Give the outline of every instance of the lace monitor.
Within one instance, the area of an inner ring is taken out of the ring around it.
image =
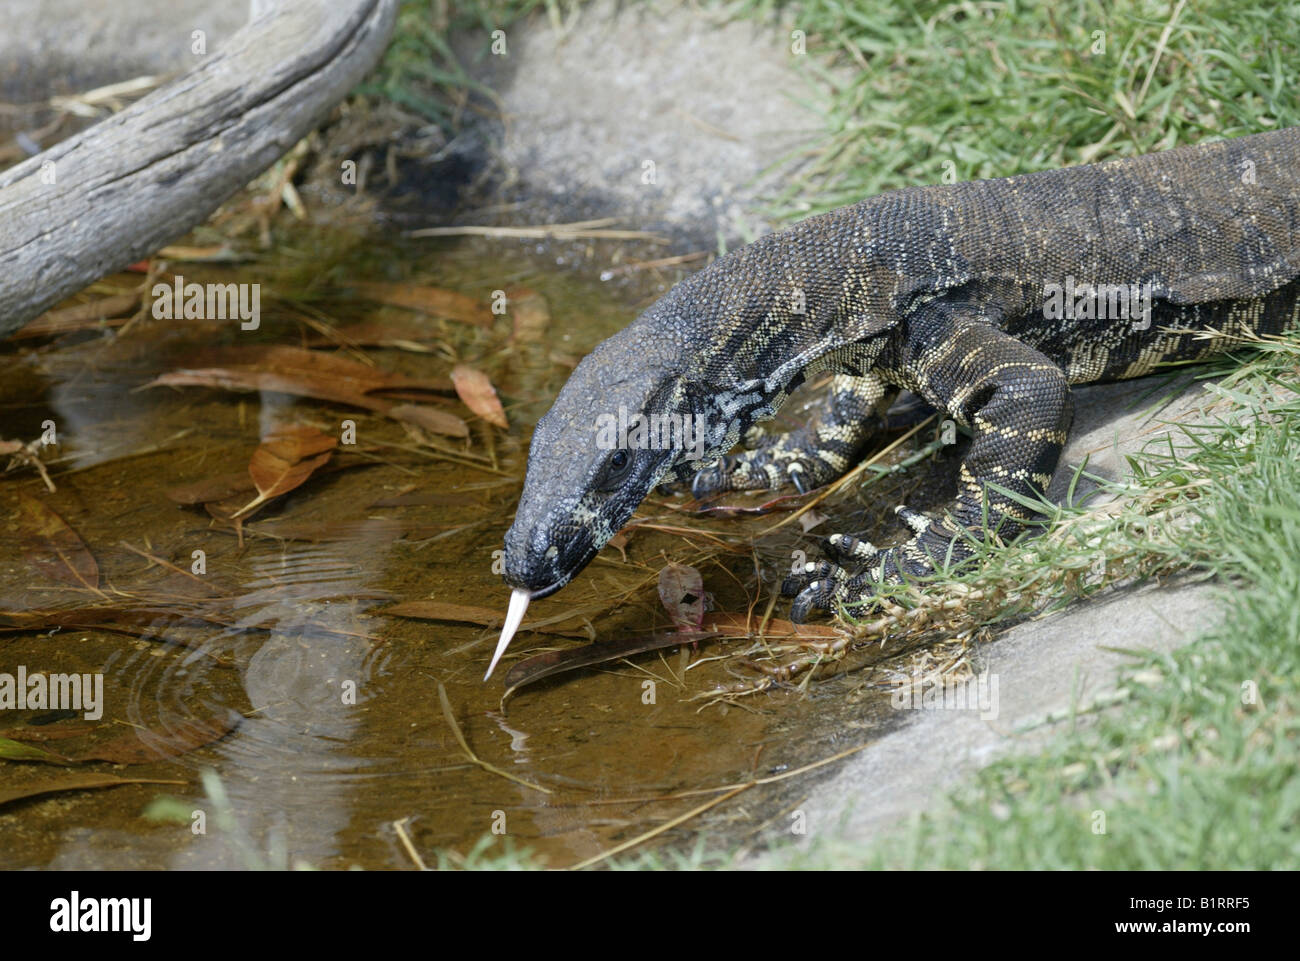
[[[914,534],[908,542],[876,553],[851,535],[827,538],[825,559],[783,586],[793,596],[791,619],[869,600],[874,582],[931,574],[937,562],[958,563],[971,554],[971,538],[1016,536],[1030,518],[1025,509],[989,484],[1032,498],[1043,493],[1057,465],[1071,419],[1070,385],[1137,377],[1164,363],[1194,361],[1295,325],[1300,303],[1300,127],[1101,163],[999,179],[895,190],[797,223],[719,259],[674,288],[580,363],[534,433],[522,499],[505,543],[504,572],[516,626],[529,598],[544,597],[567,584],[626,522],[659,482],[690,483],[695,494],[793,485],[805,490],[841,475],[862,455],[897,390],[910,390],[973,433],[953,507],[935,519],[899,508]],[[750,450],[728,455],[755,422],[771,417],[796,387],[821,371],[835,374],[830,403],[816,424]],[[690,418],[704,429],[701,445],[602,444],[596,419],[620,412]],[[1062,311],[1052,308],[1056,291],[1072,296]],[[515,629],[508,623],[497,657]]]

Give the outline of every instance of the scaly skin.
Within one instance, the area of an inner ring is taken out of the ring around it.
[[[1300,127],[1100,164],[1002,179],[895,191],[802,222],[720,259],[676,287],[582,361],[535,432],[520,509],[506,539],[506,583],[540,598],[566,584],[627,521],[650,490],[664,478],[691,483],[695,492],[825,483],[853,467],[897,389],[905,387],[974,433],[953,507],[936,520],[901,510],[914,535],[909,542],[878,554],[841,535],[825,545],[836,563],[821,562],[784,586],[795,595],[791,618],[869,600],[874,582],[927,575],[938,562],[961,563],[982,538],[1014,538],[1033,517],[990,483],[1031,499],[1043,494],[1070,428],[1070,385],[1141,376],[1164,362],[1200,360],[1253,338],[1294,328],[1300,307]],[[617,414],[621,404],[630,413],[690,415],[706,424],[704,450],[612,450],[597,443],[596,416]],[[720,461],[756,422],[770,417],[804,380],[824,370],[837,374],[829,409],[815,427]],[[1047,285],[1065,285],[1070,277],[1078,284],[1144,286],[1152,295],[1150,316],[1048,316],[1044,308]]]

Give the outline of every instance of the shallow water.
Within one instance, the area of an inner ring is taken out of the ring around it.
[[[51,495],[30,468],[0,476],[0,611],[65,610],[127,600],[152,611],[130,636],[91,625],[0,633],[0,671],[103,672],[104,717],[94,722],[38,711],[0,710],[0,736],[40,736],[49,750],[73,755],[136,728],[147,743],[196,719],[230,733],[173,757],[125,766],[93,761],[73,767],[0,761],[0,792],[42,780],[97,772],[182,781],[53,794],[0,806],[0,867],[236,867],[300,863],[320,867],[407,868],[463,858],[486,836],[488,854],[528,847],[554,866],[573,865],[690,812],[719,794],[674,795],[779,775],[870,741],[899,722],[870,667],[709,707],[694,696],[753,672],[716,656],[745,648],[745,641],[710,641],[559,676],[523,689],[503,706],[501,677],[480,681],[498,632],[480,627],[379,615],[393,601],[431,600],[505,610],[508,593],[491,566],[518,499],[532,424],[546,410],[576,358],[626,323],[676,275],[620,287],[578,274],[518,246],[436,244],[381,249],[314,237],[259,274],[201,265],[172,266],[189,280],[261,280],[262,329],[244,334],[233,325],[143,320],[119,335],[95,332],[0,345],[0,438],[33,439],[47,419],[58,425]],[[472,421],[470,438],[421,444],[391,419],[323,401],[194,387],[137,389],[212,344],[305,343],[318,325],[413,317],[352,297],[342,287],[356,278],[434,284],[486,300],[492,290],[525,284],[548,299],[552,320],[545,343],[510,345],[508,316],[490,331],[430,318],[442,336],[424,353],[370,347],[351,355],[415,377],[445,377],[455,361],[481,367],[499,388],[512,425],[505,433],[482,424],[452,399],[442,406]],[[834,518],[809,535],[788,529],[757,537],[781,515],[724,519],[683,513],[684,499],[651,498],[637,517],[690,532],[637,529],[623,555],[609,547],[571,587],[531,607],[528,622],[575,611],[592,640],[648,633],[668,625],[654,585],[667,561],[698,565],[718,610],[763,612],[794,547],[814,550],[813,536],[842,528],[880,536],[884,506],[904,499],[923,509],[938,499],[949,464],[932,476],[919,471],[823,509]],[[334,465],[250,519],[241,539],[198,507],[177,506],[164,493],[177,485],[244,470],[261,434],[274,423],[306,423],[337,436],[345,418],[356,421],[360,454],[339,452]],[[754,787],[656,837],[649,843],[685,851],[701,841],[724,850],[789,837],[792,812],[824,769]],[[22,543],[23,496],[46,503],[80,536],[98,563],[102,596],[37,572]],[[513,781],[468,760],[439,704],[439,680],[470,749],[481,759],[551,793]],[[505,662],[582,640],[523,631]],[[152,800],[177,798],[179,820],[144,816]],[[201,777],[214,771],[226,800],[210,797]],[[188,577],[195,550],[206,552],[206,574]],[[205,813],[204,833],[195,833],[193,812]]]

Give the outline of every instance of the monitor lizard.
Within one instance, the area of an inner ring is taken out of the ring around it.
[[[895,190],[804,220],[722,257],[682,282],[581,361],[534,432],[520,506],[505,539],[504,580],[514,590],[494,667],[531,600],[565,586],[625,524],[648,493],[662,482],[690,483],[694,495],[791,485],[805,491],[843,475],[865,451],[898,389],[910,390],[973,434],[952,507],[933,518],[899,507],[913,536],[901,545],[878,551],[851,535],[833,535],[823,542],[826,558],[786,581],[792,620],[869,601],[875,583],[923,576],[969,558],[978,540],[1015,538],[1034,518],[1021,500],[1041,497],[1056,467],[1071,421],[1071,385],[1142,376],[1164,363],[1200,360],[1258,337],[1292,329],[1300,309],[1300,127],[1132,157],[1005,178]],[[757,422],[772,417],[795,388],[822,371],[835,375],[826,409],[809,426],[737,454],[728,454]],[[598,422],[621,413],[693,424],[699,443],[645,443],[649,432],[609,435]]]

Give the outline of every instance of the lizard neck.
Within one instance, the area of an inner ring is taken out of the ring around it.
[[[870,368],[876,335],[887,329],[894,275],[877,267],[872,241],[875,204],[870,201],[803,221],[786,230],[765,237],[717,261],[671,291],[647,313],[663,337],[679,346],[678,367],[691,407],[708,422],[711,457],[730,449],[753,422],[771,417],[807,374],[823,368],[863,374]]]

